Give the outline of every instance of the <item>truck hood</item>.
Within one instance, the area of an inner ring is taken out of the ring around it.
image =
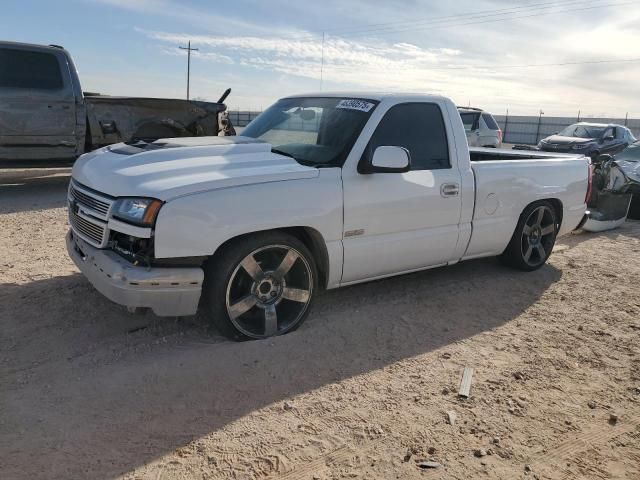
[[[271,152],[271,145],[256,139],[238,136],[234,137],[206,137],[161,139],[151,143],[126,144],[122,143],[109,146],[81,156],[76,162],[72,171],[73,179],[87,187],[114,197],[125,196],[151,197],[166,201],[179,196],[223,188],[269,182],[313,178],[319,175],[318,169],[301,165],[291,158]]]

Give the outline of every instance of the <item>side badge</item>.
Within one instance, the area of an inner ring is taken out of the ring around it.
[[[364,234],[364,229],[358,229],[354,230],[345,231],[344,235],[345,239],[347,237],[359,236]]]

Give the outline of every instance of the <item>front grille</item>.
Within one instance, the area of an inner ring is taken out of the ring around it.
[[[71,207],[69,210],[69,218],[72,229],[87,241],[97,247],[103,247],[107,236],[106,230],[106,224],[98,224],[96,221],[90,220],[78,213],[74,212]]]
[[[107,215],[112,202],[105,198],[101,198],[81,190],[72,182],[70,186],[70,195],[80,204],[105,216]]]
[[[106,246],[109,236],[109,232],[107,226],[108,216],[113,200],[78,184],[72,180],[70,185],[68,198],[69,202],[69,221],[72,228],[76,234],[92,245],[102,249]]]

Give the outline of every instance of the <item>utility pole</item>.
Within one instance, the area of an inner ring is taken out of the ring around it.
[[[539,137],[541,124],[542,120],[542,115],[545,113],[540,109],[539,113],[539,117],[536,134],[535,144],[537,144],[539,141]]]
[[[190,63],[191,51],[198,51],[198,49],[196,48],[191,48],[190,43],[190,41],[188,41],[188,46],[186,47],[179,46],[179,49],[186,50],[188,51],[188,55],[187,76],[187,90],[186,99],[189,100],[190,76]]]
[[[506,137],[508,125],[509,115],[509,111],[510,110],[506,109],[505,121],[504,125],[504,129],[502,139],[503,142],[506,142]]]

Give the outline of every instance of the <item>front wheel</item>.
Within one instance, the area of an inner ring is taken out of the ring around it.
[[[550,256],[555,243],[557,232],[557,223],[555,210],[551,202],[541,201],[528,206],[521,215],[509,245],[501,257],[505,263],[516,268],[527,271],[532,271],[541,267]]]
[[[237,340],[266,338],[287,333],[299,327],[307,316],[317,285],[317,269],[313,258],[306,246],[295,237],[281,232],[268,232],[242,238],[223,248],[206,268],[205,285],[203,291],[211,320],[227,337]]]

